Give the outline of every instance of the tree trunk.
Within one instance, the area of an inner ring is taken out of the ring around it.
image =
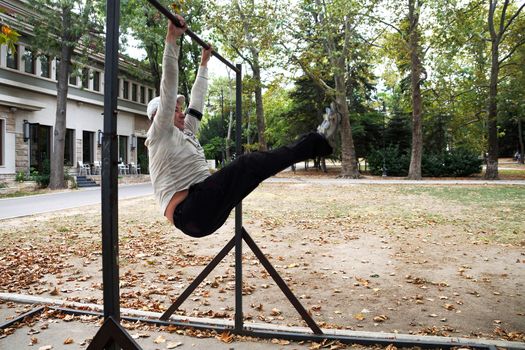
[[[359,171],[356,164],[357,162],[355,149],[353,139],[352,130],[349,117],[349,110],[346,98],[346,86],[343,74],[335,74],[335,84],[337,96],[336,97],[337,108],[340,113],[342,118],[340,127],[341,139],[341,153],[342,157],[341,168],[341,177],[357,179],[359,176]],[[343,67],[339,66],[339,71],[344,72],[344,60],[339,60]]]
[[[259,62],[259,56],[257,52],[253,52],[253,64],[252,68],[253,72],[253,77],[255,81],[255,95],[256,115],[258,135],[259,151],[267,151],[267,144],[265,134],[265,125],[263,105],[261,76]]]
[[[152,73],[155,90],[154,94],[159,94],[160,92],[160,88],[161,72],[159,68],[160,67],[160,63],[158,61],[156,50],[153,46],[146,46],[146,51],[149,63],[150,71]]]
[[[68,84],[68,76],[70,71],[73,48],[67,45],[63,45],[61,49],[59,69],[57,83],[57,99],[56,116],[54,129],[53,148],[50,159],[50,179],[49,188],[52,189],[66,188],[66,182],[64,178],[64,154],[66,127]],[[64,11],[63,18],[63,25],[66,30],[70,27],[70,12]],[[62,37],[63,42],[67,42],[71,40],[65,32],[63,39]]]
[[[498,169],[498,148],[497,125],[497,81],[499,73],[497,46],[493,45],[491,74],[489,86],[488,109],[488,121],[487,126],[488,130],[488,152],[485,176],[485,179],[495,180],[499,178]]]
[[[499,49],[500,35],[496,34],[494,23],[494,15],[496,8],[496,3],[491,1],[488,16],[488,22],[491,38],[491,67],[489,83],[487,126],[488,138],[488,148],[486,166],[485,179],[494,180],[498,179],[498,148],[497,125],[497,94],[499,70]]]
[[[419,55],[420,48],[418,24],[419,18],[419,8],[415,9],[415,0],[409,0],[409,21],[411,25],[409,40],[409,45],[411,65],[411,79],[412,101],[412,136],[411,157],[408,178],[414,180],[420,180],[422,176],[421,166],[423,146],[422,129],[422,99],[420,86],[421,80],[421,63]]]
[[[521,116],[519,119],[518,117],[518,132],[520,152],[520,157],[518,161],[520,164],[524,164],[525,153],[524,155],[525,150],[523,138],[522,120]]]

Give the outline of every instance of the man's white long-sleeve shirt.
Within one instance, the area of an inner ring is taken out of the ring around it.
[[[160,103],[152,124],[147,134],[147,139],[145,144],[148,148],[149,156],[149,171],[154,190],[155,196],[160,205],[163,216],[171,199],[176,192],[188,189],[191,185],[202,181],[210,175],[209,168],[205,158],[203,149],[195,136],[198,130],[200,122],[191,112],[202,114],[208,83],[208,74],[207,67],[200,66],[197,77],[192,89],[189,107],[190,113],[186,114],[184,132],[174,126],[174,118],[178,89],[178,66],[179,46],[166,43],[163,58],[163,70],[160,88]]]

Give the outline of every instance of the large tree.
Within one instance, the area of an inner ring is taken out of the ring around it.
[[[521,45],[525,44],[525,38],[522,33],[512,33],[513,27],[513,23],[518,17],[525,6],[525,4],[521,4],[518,8],[513,7],[511,0],[504,0],[499,6],[497,0],[488,0],[488,8],[487,21],[490,37],[490,62],[491,62],[487,108],[488,152],[485,179],[498,179],[498,125],[497,121],[498,113],[498,87],[500,76],[500,70],[505,61],[507,61]],[[514,42],[509,44],[509,38],[521,34],[521,38]]]
[[[421,85],[426,76],[425,70],[423,66],[424,51],[422,47],[423,43],[421,24],[421,13],[423,8],[424,0],[408,0],[401,5],[397,3],[385,2],[385,8],[389,9],[394,16],[394,19],[383,19],[381,14],[376,14],[374,18],[376,22],[386,25],[386,29],[393,29],[393,33],[386,33],[384,37],[385,38],[384,51],[387,55],[395,60],[401,74],[407,74],[409,83],[405,85],[409,88],[412,119],[412,136],[410,164],[407,178],[417,180],[422,178],[421,166],[423,151],[423,99]]]
[[[32,46],[44,54],[55,56],[58,60],[57,87],[57,99],[53,143],[53,150],[50,163],[50,179],[49,188],[54,189],[63,188],[67,185],[64,178],[64,156],[66,125],[68,85],[69,75],[72,74],[73,60],[76,51],[88,50],[91,46],[96,34],[98,34],[92,0],[63,0],[58,2],[49,0],[34,0],[30,3],[34,6],[35,17],[29,19],[34,26]]]
[[[127,45],[127,39],[132,38],[138,42],[138,47],[146,52],[145,60],[152,76],[155,88],[158,92],[162,73],[161,67],[164,45],[166,26],[166,18],[155,8],[146,1],[140,0],[128,0],[122,2],[122,10],[121,27],[125,35],[120,36],[126,41],[122,44]],[[181,47],[179,61],[180,72],[179,83],[180,93],[188,97],[200,62],[201,47],[197,43],[186,40],[180,40]],[[206,11],[205,2],[201,0],[194,0],[182,1],[160,0],[161,4],[184,16],[189,28],[200,35],[202,30]]]
[[[253,78],[256,116],[258,135],[258,150],[267,150],[267,143],[265,133],[265,120],[262,93],[263,87],[263,72],[265,68],[265,60],[274,54],[275,43],[281,35],[281,24],[286,4],[279,2],[267,0],[258,1],[250,0],[233,0],[230,4],[224,4],[217,1],[210,7],[209,22],[215,31],[216,38],[224,44],[225,50],[241,58],[249,65]]]
[[[336,108],[342,117],[340,130],[341,138],[342,177],[357,178],[359,175],[350,119],[350,110],[357,110],[354,99],[356,87],[356,67],[363,67],[360,63],[372,45],[373,40],[360,26],[365,27],[366,15],[372,11],[375,1],[340,1],[326,2],[318,0],[304,0],[290,24],[290,35],[297,40],[282,43],[292,58],[301,68],[323,91],[328,98],[336,103]]]

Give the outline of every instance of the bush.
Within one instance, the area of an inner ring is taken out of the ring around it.
[[[459,148],[442,154],[423,154],[422,161],[422,176],[427,177],[464,177],[479,173],[482,168],[482,161],[475,152],[463,148]],[[392,145],[385,148],[385,159],[386,171],[388,176],[407,176],[410,164],[410,156],[400,151],[398,147]],[[368,157],[368,161],[372,175],[381,175],[383,172],[383,150],[373,150]]]
[[[447,176],[469,176],[475,174],[480,173],[482,169],[482,159],[479,158],[477,153],[471,151],[466,149],[457,149],[448,153],[445,157],[444,165],[446,170]]]
[[[26,172],[20,171],[16,173],[15,180],[17,182],[23,182],[27,180]]]
[[[464,177],[479,173],[482,168],[482,161],[475,152],[464,149],[456,149],[441,155],[433,154],[425,155],[423,156],[422,165],[422,175],[428,177]]]
[[[31,173],[31,177],[41,188],[45,188],[49,185],[50,179],[50,161],[47,159],[45,159],[42,164],[42,170],[41,174],[40,172],[36,170],[32,170]]]
[[[149,174],[149,159],[147,154],[140,154],[138,157],[138,164],[140,165],[141,173],[144,174]]]
[[[401,151],[397,145],[391,145],[382,150],[372,150],[367,159],[369,164],[370,170],[372,175],[382,175],[383,171],[383,153],[385,156],[385,163],[386,171],[388,176],[407,176],[410,162],[410,159],[408,155]]]

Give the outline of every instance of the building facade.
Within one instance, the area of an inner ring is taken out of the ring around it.
[[[0,46],[0,178],[13,178],[20,172],[28,173],[32,170],[41,170],[44,162],[49,159],[53,149],[53,136],[57,99],[57,59],[53,57],[37,55],[27,43],[23,34],[13,53],[4,45]],[[75,174],[80,164],[93,164],[101,160],[101,145],[103,125],[104,77],[104,57],[100,55],[89,58],[89,64],[70,76],[67,104],[65,155],[64,164],[70,168],[70,173]],[[132,67],[133,62],[122,61],[119,71],[118,114],[117,126],[119,159],[124,164],[138,164],[147,154],[144,144],[149,123],[146,113],[147,103],[156,95],[151,82],[139,81],[127,72],[127,67]],[[16,2],[0,0],[0,6],[4,8]]]

